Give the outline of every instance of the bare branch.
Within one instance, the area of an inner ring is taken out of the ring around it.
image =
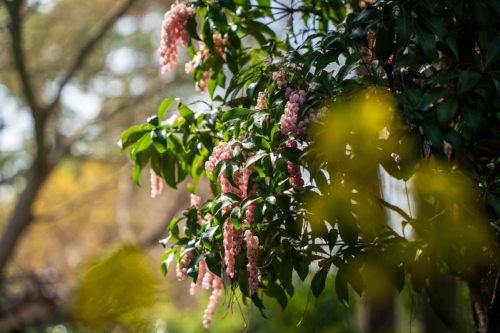
[[[64,136],[59,136],[56,141],[55,149],[52,151],[48,161],[49,165],[55,165],[64,154],[66,154],[71,144],[78,140],[82,137],[89,126],[99,121],[104,120],[134,105],[141,103],[145,99],[150,96],[156,93],[160,90],[160,85],[156,85],[156,86],[145,93],[123,103],[117,107],[112,109],[108,111],[105,110],[100,112],[96,117],[86,122],[77,129],[74,134],[68,137]]]
[[[53,102],[47,107],[47,111],[51,112],[60,100],[61,94],[65,86],[82,66],[84,62],[86,57],[95,44],[98,42],[113,25],[131,6],[135,0],[127,0],[117,12],[103,25],[99,31],[98,31],[81,46],[79,53],[77,57],[72,65],[69,69],[60,86],[57,94]]]
[[[23,1],[5,1],[6,6],[10,17],[10,24],[8,25],[12,41],[12,50],[14,58],[15,67],[18,73],[20,79],[24,95],[33,115],[35,128],[35,137],[37,145],[37,156],[35,162],[42,169],[45,155],[44,148],[44,130],[45,118],[39,108],[31,80],[26,67],[25,54],[22,48],[22,34],[20,9]]]

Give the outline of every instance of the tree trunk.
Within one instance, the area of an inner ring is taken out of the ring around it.
[[[500,313],[496,304],[498,301],[493,297],[495,288],[494,282],[491,277],[488,281],[487,277],[483,277],[475,281],[469,281],[468,285],[472,312],[476,328],[478,333],[496,333],[500,332],[498,324]]]
[[[20,196],[13,214],[9,221],[5,231],[0,241],[0,274],[2,274],[7,263],[10,258],[17,243],[23,232],[33,219],[32,211],[32,207],[41,188],[49,173],[44,170],[40,170],[33,164],[29,173],[28,174],[27,185]]]

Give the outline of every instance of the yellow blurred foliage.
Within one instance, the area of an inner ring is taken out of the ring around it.
[[[134,247],[123,247],[106,257],[88,265],[83,282],[76,293],[74,311],[74,318],[86,326],[104,328],[120,323],[136,332],[146,330],[147,325],[151,322],[147,310],[152,304],[152,299],[157,288],[156,281],[150,274],[150,265],[145,264],[146,258],[142,251]]]

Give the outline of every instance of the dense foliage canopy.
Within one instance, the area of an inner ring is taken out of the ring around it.
[[[189,176],[195,180],[188,188],[193,194],[205,172],[211,182],[214,199],[197,206],[197,202],[169,225],[170,237],[160,242],[169,248],[162,259],[162,270],[165,275],[170,261],[178,261],[178,278],[189,277],[196,285],[214,278],[214,290],[204,323],[207,328],[220,293],[222,273],[229,275],[231,303],[241,295],[263,310],[262,297],[275,298],[284,308],[293,292],[292,280],[293,270],[303,281],[311,268],[317,269],[310,288],[315,297],[321,296],[327,275],[334,265],[338,268],[335,281],[336,292],[342,304],[349,305],[348,285],[361,295],[379,275],[389,280],[400,293],[408,282],[416,292],[425,292],[435,313],[452,331],[464,331],[450,312],[441,305],[436,281],[439,272],[445,272],[468,282],[478,331],[498,332],[499,294],[497,264],[500,199],[497,174],[499,129],[500,73],[500,3],[493,0],[468,1],[454,0],[415,0],[366,2],[334,0],[307,0],[287,6],[278,1],[221,0],[215,3],[198,0],[187,3],[177,2],[166,16],[159,53],[164,73],[175,65],[178,40],[188,48],[192,61],[185,65],[201,92],[207,89],[213,102],[207,112],[193,112],[183,101],[167,98],[146,124],[124,131],[120,143],[122,151],[128,148],[134,163],[134,178],[138,183],[141,170],[150,162],[154,191],[161,190],[161,176],[171,188]],[[414,176],[420,202],[411,215],[382,199],[378,175],[379,165],[394,178],[407,180]],[[410,225],[415,232],[408,239],[386,225],[382,206],[400,214],[404,232]],[[286,40],[279,40],[268,24],[286,18]],[[171,103],[178,103],[178,115],[163,119]],[[179,229],[179,221],[187,220],[183,233]]]

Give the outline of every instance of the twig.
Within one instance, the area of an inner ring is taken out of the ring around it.
[[[123,16],[128,9],[129,9],[135,0],[127,0],[117,12],[102,26],[100,30],[89,39],[81,46],[80,51],[77,57],[64,78],[60,86],[56,96],[52,103],[47,107],[47,111],[51,112],[58,103],[60,99],[62,91],[66,85],[75,74],[82,66],[84,62],[86,57],[95,44],[99,41],[121,16]]]

